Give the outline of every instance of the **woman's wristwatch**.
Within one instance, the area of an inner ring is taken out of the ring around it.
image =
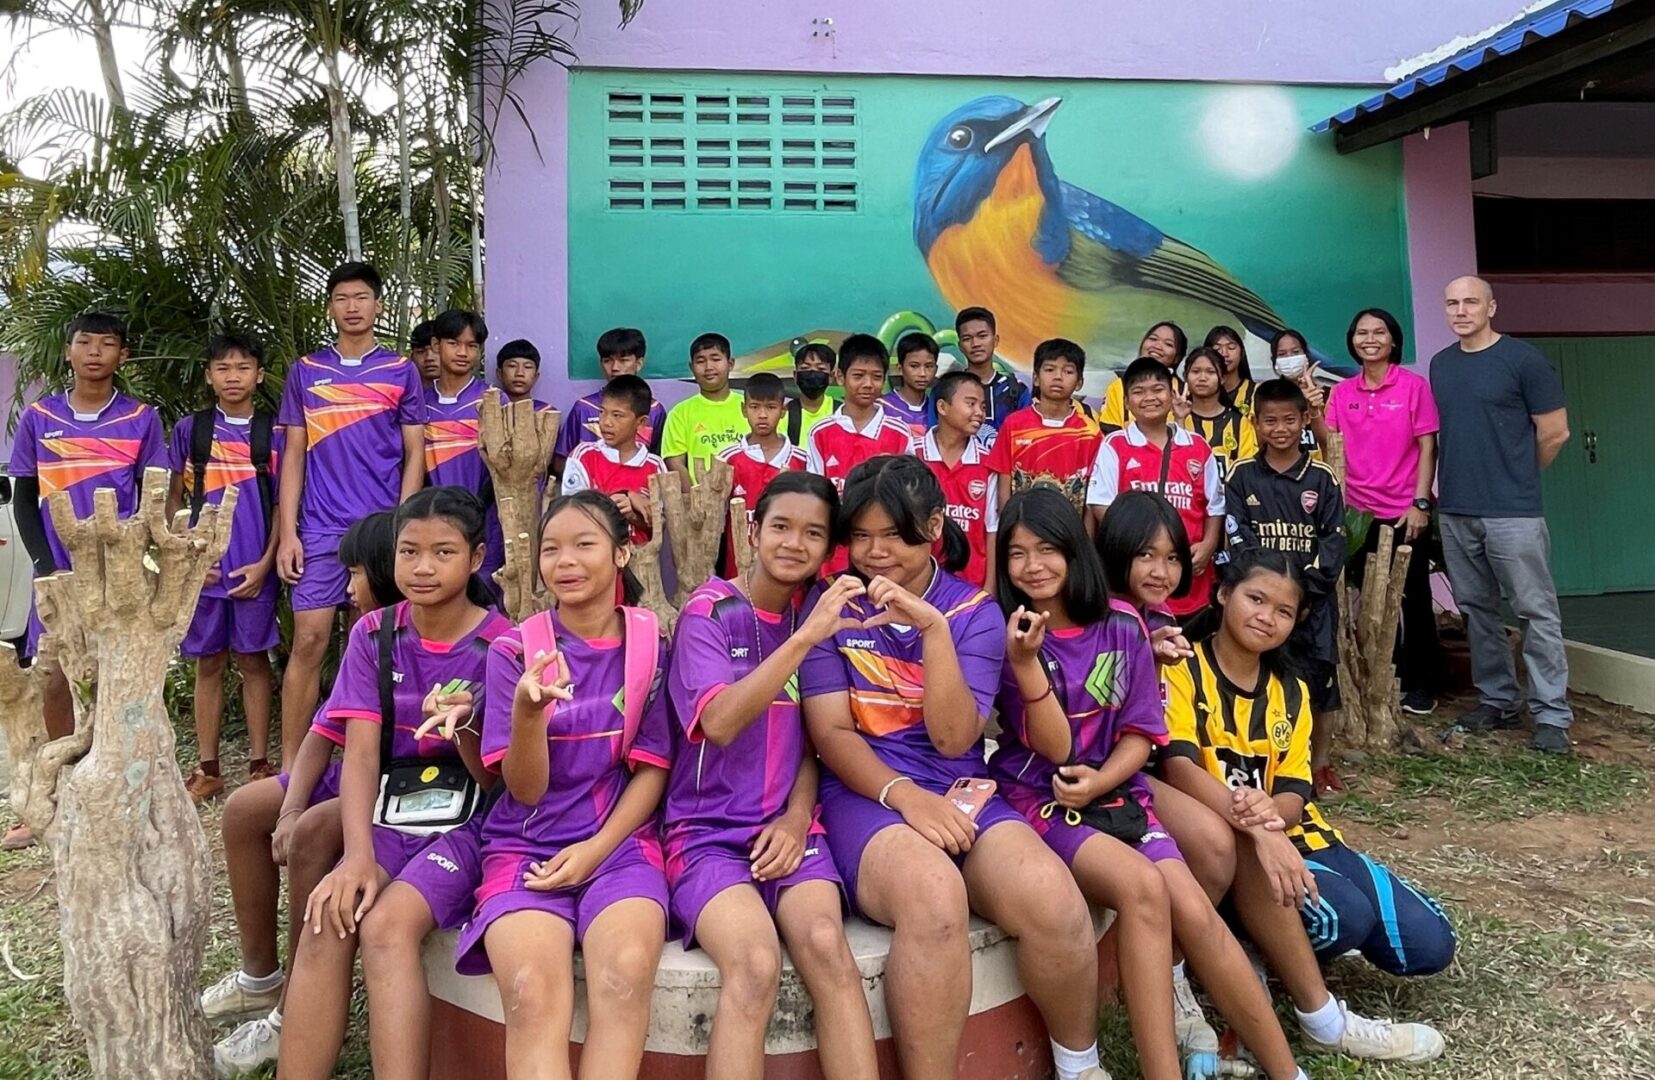
[[[1433,507],[1432,502],[1427,498],[1415,498],[1411,504],[1414,509],[1427,513],[1431,511]]]

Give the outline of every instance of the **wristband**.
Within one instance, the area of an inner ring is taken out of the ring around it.
[[[1023,703],[1026,708],[1034,705],[1053,695],[1055,691],[1055,686],[1049,678],[1046,690],[1042,693],[1034,698],[1024,698]]]
[[[299,807],[280,812],[278,816],[278,822],[293,814],[299,814],[304,813],[305,807]]]
[[[878,796],[878,801],[881,806],[888,810],[892,809],[887,800],[890,791],[898,784],[905,782],[912,782],[912,778],[908,776],[898,775],[889,780],[882,788]]]

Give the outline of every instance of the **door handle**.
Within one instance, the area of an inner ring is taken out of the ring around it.
[[[1584,434],[1585,447],[1588,457],[1589,464],[1597,464],[1597,435],[1595,431],[1587,430]]]

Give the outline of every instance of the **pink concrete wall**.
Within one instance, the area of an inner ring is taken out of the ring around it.
[[[1424,369],[1432,355],[1455,340],[1446,323],[1441,300],[1443,287],[1456,277],[1477,271],[1467,125],[1457,124],[1406,137],[1403,144],[1404,187],[1410,275],[1413,297],[1413,338],[1410,351]]]
[[[1655,275],[1627,275],[1607,276],[1585,275],[1554,276],[1506,275],[1490,277],[1497,300],[1496,328],[1505,333],[1535,335],[1604,334],[1655,335]]]

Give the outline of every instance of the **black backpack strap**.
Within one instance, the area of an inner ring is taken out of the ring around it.
[[[381,713],[380,754],[379,770],[383,772],[390,768],[394,743],[395,711],[394,694],[394,644],[399,604],[385,609],[385,616],[376,635],[379,659],[377,676]]]
[[[267,537],[270,531],[274,506],[274,484],[270,468],[275,418],[273,413],[257,410],[253,415],[249,435],[250,455],[255,474]]]
[[[206,474],[209,466],[216,423],[216,408],[210,407],[192,414],[190,457],[193,479],[190,501],[190,523],[195,523],[205,502],[206,488]]]
[[[800,437],[803,420],[802,399],[795,397],[789,399],[786,406],[787,437],[792,444],[796,446],[800,445]]]

